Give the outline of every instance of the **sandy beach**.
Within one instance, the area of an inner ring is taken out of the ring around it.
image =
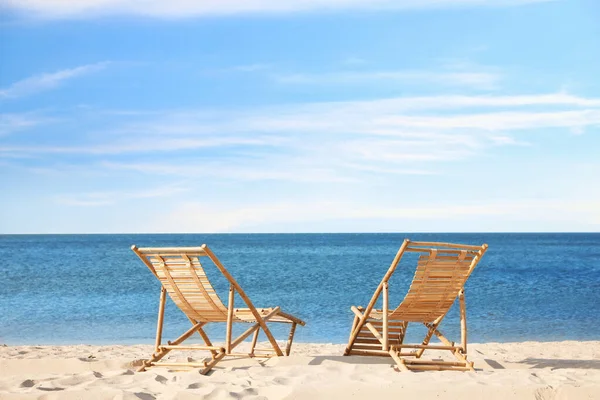
[[[0,399],[187,399],[195,398],[218,399],[374,399],[396,399],[400,396],[417,396],[421,399],[455,398],[520,399],[600,399],[600,341],[588,342],[567,341],[562,342],[538,342],[474,344],[469,347],[469,358],[475,362],[476,372],[397,372],[389,358],[341,356],[344,346],[335,344],[295,344],[290,357],[263,359],[255,358],[225,359],[207,376],[199,375],[198,370],[176,371],[166,368],[154,368],[142,373],[135,372],[135,366],[152,351],[149,345],[92,346],[88,345],[56,346],[0,346]],[[172,360],[202,359],[203,354],[180,352],[170,356]],[[429,356],[438,357],[432,351]]]

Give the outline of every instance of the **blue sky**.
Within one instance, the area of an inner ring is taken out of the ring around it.
[[[596,1],[468,0],[425,0],[365,1],[355,0],[225,1],[217,2],[182,0],[133,2],[122,0],[0,0],[0,229],[0,233],[227,232],[598,231],[600,226],[600,6]]]

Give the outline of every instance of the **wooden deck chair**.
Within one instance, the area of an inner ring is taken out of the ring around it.
[[[226,356],[240,356],[261,357],[280,356],[284,354],[267,326],[271,322],[289,323],[291,326],[284,355],[289,355],[295,331],[297,325],[305,325],[304,321],[281,311],[280,307],[268,308],[256,308],[242,289],[206,244],[198,247],[148,248],[138,248],[134,245],[132,249],[162,284],[159,303],[158,320],[154,353],[137,371],[143,371],[152,366],[183,367],[201,367],[201,374],[206,374],[221,360]],[[192,327],[176,339],[165,345],[161,344],[166,293],[191,321]],[[215,265],[229,283],[228,307],[224,305],[209,281],[200,261],[200,257],[208,257]],[[205,350],[211,353],[210,360],[202,363],[176,363],[158,362],[171,351],[178,350]],[[224,346],[214,345],[203,328],[209,323],[226,322],[226,338]],[[272,353],[255,355],[255,348],[259,332],[262,329],[272,347]],[[236,347],[253,333],[250,353],[238,354],[232,352]],[[252,325],[236,338],[232,340],[232,325],[236,322],[248,323]],[[205,345],[181,345],[196,332],[201,336]],[[245,304],[246,308],[238,308],[234,303],[234,297],[237,292]]]
[[[467,331],[464,284],[486,251],[488,245],[477,246],[430,242],[412,242],[406,239],[401,246],[387,272],[380,283],[366,308],[351,306],[354,318],[349,341],[343,355],[391,356],[401,371],[416,370],[474,370],[473,363],[467,360]],[[408,293],[397,308],[390,310],[388,297],[389,281],[405,251],[420,253],[415,274]],[[458,296],[460,309],[461,343],[457,345],[446,337],[437,329]],[[421,344],[404,344],[404,339],[409,322],[423,323],[427,328],[427,334]],[[419,360],[426,349],[435,350],[449,350],[458,361]],[[430,340],[435,335],[441,340],[441,345],[431,345]],[[375,309],[375,304],[382,295],[382,309]]]

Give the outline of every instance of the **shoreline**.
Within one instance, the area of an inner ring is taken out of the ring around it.
[[[400,394],[428,399],[473,396],[494,399],[565,399],[572,398],[591,399],[600,398],[600,341],[570,341],[556,342],[473,343],[469,345],[468,359],[475,362],[476,372],[397,372],[390,358],[349,356],[342,356],[344,344],[294,343],[290,357],[265,359],[237,358],[225,359],[207,376],[199,375],[198,370],[174,371],[165,367],[157,367],[141,373],[133,372],[141,359],[148,358],[153,345],[32,345],[18,346],[4,345],[0,347],[0,397],[4,399],[71,399],[80,398],[111,399],[116,397],[127,399],[151,399],[160,398],[187,399],[195,396],[217,399],[311,399],[338,396],[342,398],[396,398]],[[172,353],[173,359],[201,360],[207,353],[182,351]],[[426,357],[448,357],[443,353],[432,351]],[[266,348],[268,343],[260,343],[259,347]]]
[[[34,342],[26,343],[16,342],[12,343],[9,341],[4,342],[0,341],[0,349],[4,347],[70,347],[74,346],[107,347],[119,346],[128,347],[143,347],[145,346],[154,347],[154,338],[142,342],[130,341],[120,342],[109,342],[101,341],[97,342],[93,341],[85,342]],[[492,345],[505,345],[534,343],[547,344],[566,343],[570,342],[577,343],[600,343],[600,339],[572,339],[560,339],[556,340],[548,339],[535,340],[531,339],[525,340],[516,340],[480,342],[469,342],[469,346]],[[325,341],[305,341],[294,339],[294,347],[298,345],[302,346],[306,345],[325,346],[346,346],[347,340],[343,342]],[[186,343],[200,344],[201,340],[198,338],[190,338]],[[216,340],[217,344],[225,340],[221,338]],[[277,338],[276,338],[278,342],[285,343]],[[421,339],[421,335],[416,337]],[[415,342],[409,340],[410,343]],[[0,353],[0,360],[2,355]]]

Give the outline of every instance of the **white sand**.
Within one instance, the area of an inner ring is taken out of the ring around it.
[[[227,359],[221,362],[209,376],[202,376],[196,371],[175,371],[165,368],[154,368],[142,373],[135,372],[134,361],[144,358],[151,352],[151,346],[0,346],[0,399],[188,399],[195,398],[218,399],[402,399],[477,398],[486,400],[515,398],[520,399],[600,399],[600,342],[569,342],[545,343],[533,342],[501,344],[474,344],[469,347],[469,358],[474,361],[477,372],[397,372],[389,358],[341,356],[344,345],[318,344],[294,344],[292,356],[269,359]],[[201,354],[175,352],[172,360],[201,359]]]

